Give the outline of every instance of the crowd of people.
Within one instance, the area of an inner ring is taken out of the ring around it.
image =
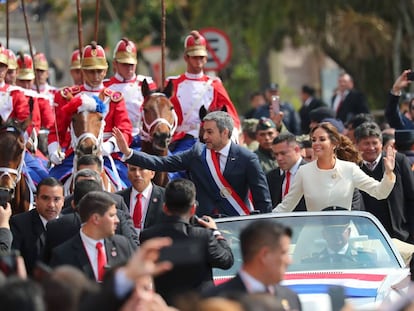
[[[233,279],[216,287],[213,282],[212,268],[229,269],[235,260],[229,244],[213,220],[218,217],[297,211],[343,210],[363,210],[375,214],[391,237],[414,245],[414,99],[408,103],[408,112],[400,111],[399,102],[403,92],[410,82],[407,69],[398,77],[391,89],[385,111],[386,124],[377,124],[370,112],[364,94],[355,88],[352,77],[346,73],[339,75],[337,88],[329,105],[317,98],[315,89],[305,84],[301,90],[302,106],[297,112],[290,103],[284,101],[278,85],[273,83],[264,91],[251,94],[251,109],[241,118],[220,79],[206,74],[203,69],[207,61],[207,41],[198,31],[192,31],[184,41],[185,74],[166,78],[173,86],[173,95],[170,99],[177,116],[176,128],[168,156],[151,155],[140,151],[144,96],[142,90],[143,83],[155,92],[159,88],[150,76],[136,74],[137,52],[135,44],[126,38],[119,41],[113,52],[113,75],[106,79],[108,67],[104,49],[95,41],[72,53],[70,71],[75,85],[58,89],[48,84],[48,62],[41,52],[32,57],[22,53],[17,56],[0,45],[0,113],[2,129],[9,131],[15,125],[9,121],[30,122],[23,130],[26,144],[23,169],[34,194],[31,210],[16,215],[7,199],[0,207],[0,302],[8,310],[177,310],[260,310],[297,310],[302,310],[297,294],[279,284],[290,262],[289,246],[292,233],[290,228],[268,220],[254,221],[240,232],[240,247],[243,261],[242,268]],[[101,134],[96,139],[101,150],[96,154],[79,154],[75,149],[74,114],[96,112],[101,114]],[[184,178],[172,179],[165,188],[152,182],[157,171],[184,172]],[[107,185],[108,177],[118,182],[118,191],[114,194]],[[7,257],[15,258],[14,266],[8,267],[2,260]],[[0,179],[14,179],[12,170],[5,171]],[[40,133],[46,132],[47,148],[42,148]]]

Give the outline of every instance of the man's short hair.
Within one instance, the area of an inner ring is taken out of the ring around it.
[[[76,167],[78,170],[81,165],[97,165],[99,171],[102,171],[102,161],[100,157],[96,155],[91,154],[87,154],[82,156],[77,160]]]
[[[354,136],[357,143],[358,142],[365,138],[371,137],[375,137],[379,139],[382,143],[382,133],[380,128],[377,123],[373,122],[364,122],[356,128],[354,132]]]
[[[79,177],[81,177],[94,180],[102,185],[102,179],[99,173],[91,169],[87,168],[86,168],[76,172],[74,179],[75,185],[78,181]]]
[[[92,191],[103,191],[102,188],[101,184],[96,181],[97,180],[89,179],[83,179],[76,182],[75,185],[73,193],[73,200],[75,205],[78,205],[79,201],[88,193]]]
[[[103,191],[93,191],[88,193],[79,201],[78,208],[80,217],[82,222],[87,222],[92,215],[96,213],[102,216],[108,211],[111,206],[117,203],[112,199],[111,195]]]
[[[229,130],[229,138],[231,137],[234,126],[234,122],[232,118],[227,112],[223,111],[215,111],[208,113],[203,119],[203,121],[215,121],[220,133],[227,129]]]
[[[60,181],[53,177],[46,177],[39,182],[37,186],[37,193],[39,193],[42,186],[54,187],[57,186],[61,187],[63,190],[63,185]]]
[[[277,136],[273,141],[273,145],[279,144],[280,143],[287,142],[288,144],[293,143],[299,144],[298,143],[295,135],[289,132],[283,132]]]
[[[180,178],[170,181],[167,185],[165,191],[165,204],[170,212],[178,215],[182,215],[188,212],[191,208],[195,202],[196,192],[195,186],[193,182],[187,179]]]
[[[374,117],[372,114],[366,113],[361,113],[354,115],[346,124],[347,128],[354,129],[355,129],[360,125],[366,122],[374,122]]]
[[[246,227],[241,231],[240,236],[240,242],[241,252],[242,258],[244,263],[250,262],[259,251],[262,247],[267,246],[271,248],[275,248],[279,246],[281,237],[284,236],[292,237],[292,231],[290,227],[287,227],[278,222],[271,220],[265,219],[263,220],[259,220],[253,221]]]

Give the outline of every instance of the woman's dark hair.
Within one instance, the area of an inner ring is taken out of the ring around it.
[[[335,126],[328,122],[321,122],[310,131],[312,136],[316,129],[320,128],[326,131],[331,142],[336,146],[335,151],[337,158],[341,160],[353,162],[359,165],[362,161],[362,158],[359,152],[349,138],[343,135],[338,132]]]

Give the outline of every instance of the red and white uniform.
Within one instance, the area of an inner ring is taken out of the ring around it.
[[[178,125],[174,139],[180,139],[186,134],[198,138],[201,121],[199,115],[199,110],[203,105],[207,111],[213,111],[220,110],[225,106],[229,114],[233,117],[235,130],[240,128],[240,121],[236,110],[231,100],[220,79],[215,77],[211,77],[203,73],[197,74],[191,74],[187,72],[179,76],[171,77],[167,78],[167,81],[172,79],[174,87],[173,95],[170,99],[173,104],[178,117]]]
[[[27,89],[22,89],[28,101],[31,96],[34,101],[34,106],[32,115],[33,117],[33,122],[35,122],[37,133],[39,133],[39,129],[42,128],[50,129],[50,127],[54,126],[54,121],[55,119],[54,114],[50,105],[48,96],[44,94],[31,90]]]
[[[31,114],[32,120],[32,124],[28,127],[27,132],[30,136],[34,128],[36,132],[36,136],[39,132],[41,127],[42,121],[39,105],[38,100],[38,95],[41,95],[32,90],[19,87],[18,87],[24,95],[26,99],[27,106],[30,112],[30,100],[32,97],[33,101],[33,105]]]
[[[0,116],[3,121],[5,121],[10,118],[22,121],[28,118],[30,113],[29,106],[26,98],[23,93],[21,88],[7,84],[3,82],[4,83],[0,83]]]
[[[135,77],[130,80],[125,81],[120,75],[116,73],[115,75],[108,80],[104,81],[104,85],[113,91],[122,93],[128,113],[128,115],[132,125],[132,136],[135,136],[139,134],[141,118],[141,107],[144,100],[141,89],[142,82],[143,82],[145,78],[151,90],[156,90],[157,86],[151,77],[142,75],[135,75]]]
[[[61,147],[66,148],[66,156],[73,152],[70,146],[70,135],[68,135],[68,130],[70,126],[72,115],[63,114],[62,108],[66,105],[71,105],[71,99],[85,94],[91,96],[100,96],[107,108],[104,114],[105,121],[104,134],[104,141],[110,140],[115,145],[115,151],[119,150],[114,137],[112,137],[112,130],[115,126],[120,129],[128,143],[131,143],[132,139],[131,133],[132,129],[131,123],[129,119],[128,114],[122,94],[114,91],[101,85],[100,87],[93,89],[85,84],[84,85],[78,86],[67,87],[56,93],[55,99],[57,124],[57,134],[56,131],[55,126],[51,127],[48,139],[49,144],[56,142],[59,142]]]
[[[56,93],[58,90],[57,88],[46,83],[47,84],[41,85],[39,87],[39,91],[41,95],[46,96],[47,100],[48,99],[50,107],[53,107],[54,101],[54,97]],[[36,87],[34,84],[32,88],[35,91],[37,91]]]

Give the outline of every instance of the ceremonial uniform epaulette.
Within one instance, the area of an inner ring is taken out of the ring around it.
[[[61,92],[61,96],[66,99],[69,98],[69,99],[73,97],[75,95],[79,93],[80,93],[81,89],[79,85],[78,87],[77,85],[75,86],[62,88]]]
[[[106,96],[110,97],[111,101],[117,103],[115,102],[120,102],[123,98],[123,96],[121,92],[110,90],[112,89],[106,88],[105,88],[103,92],[105,96]]]

